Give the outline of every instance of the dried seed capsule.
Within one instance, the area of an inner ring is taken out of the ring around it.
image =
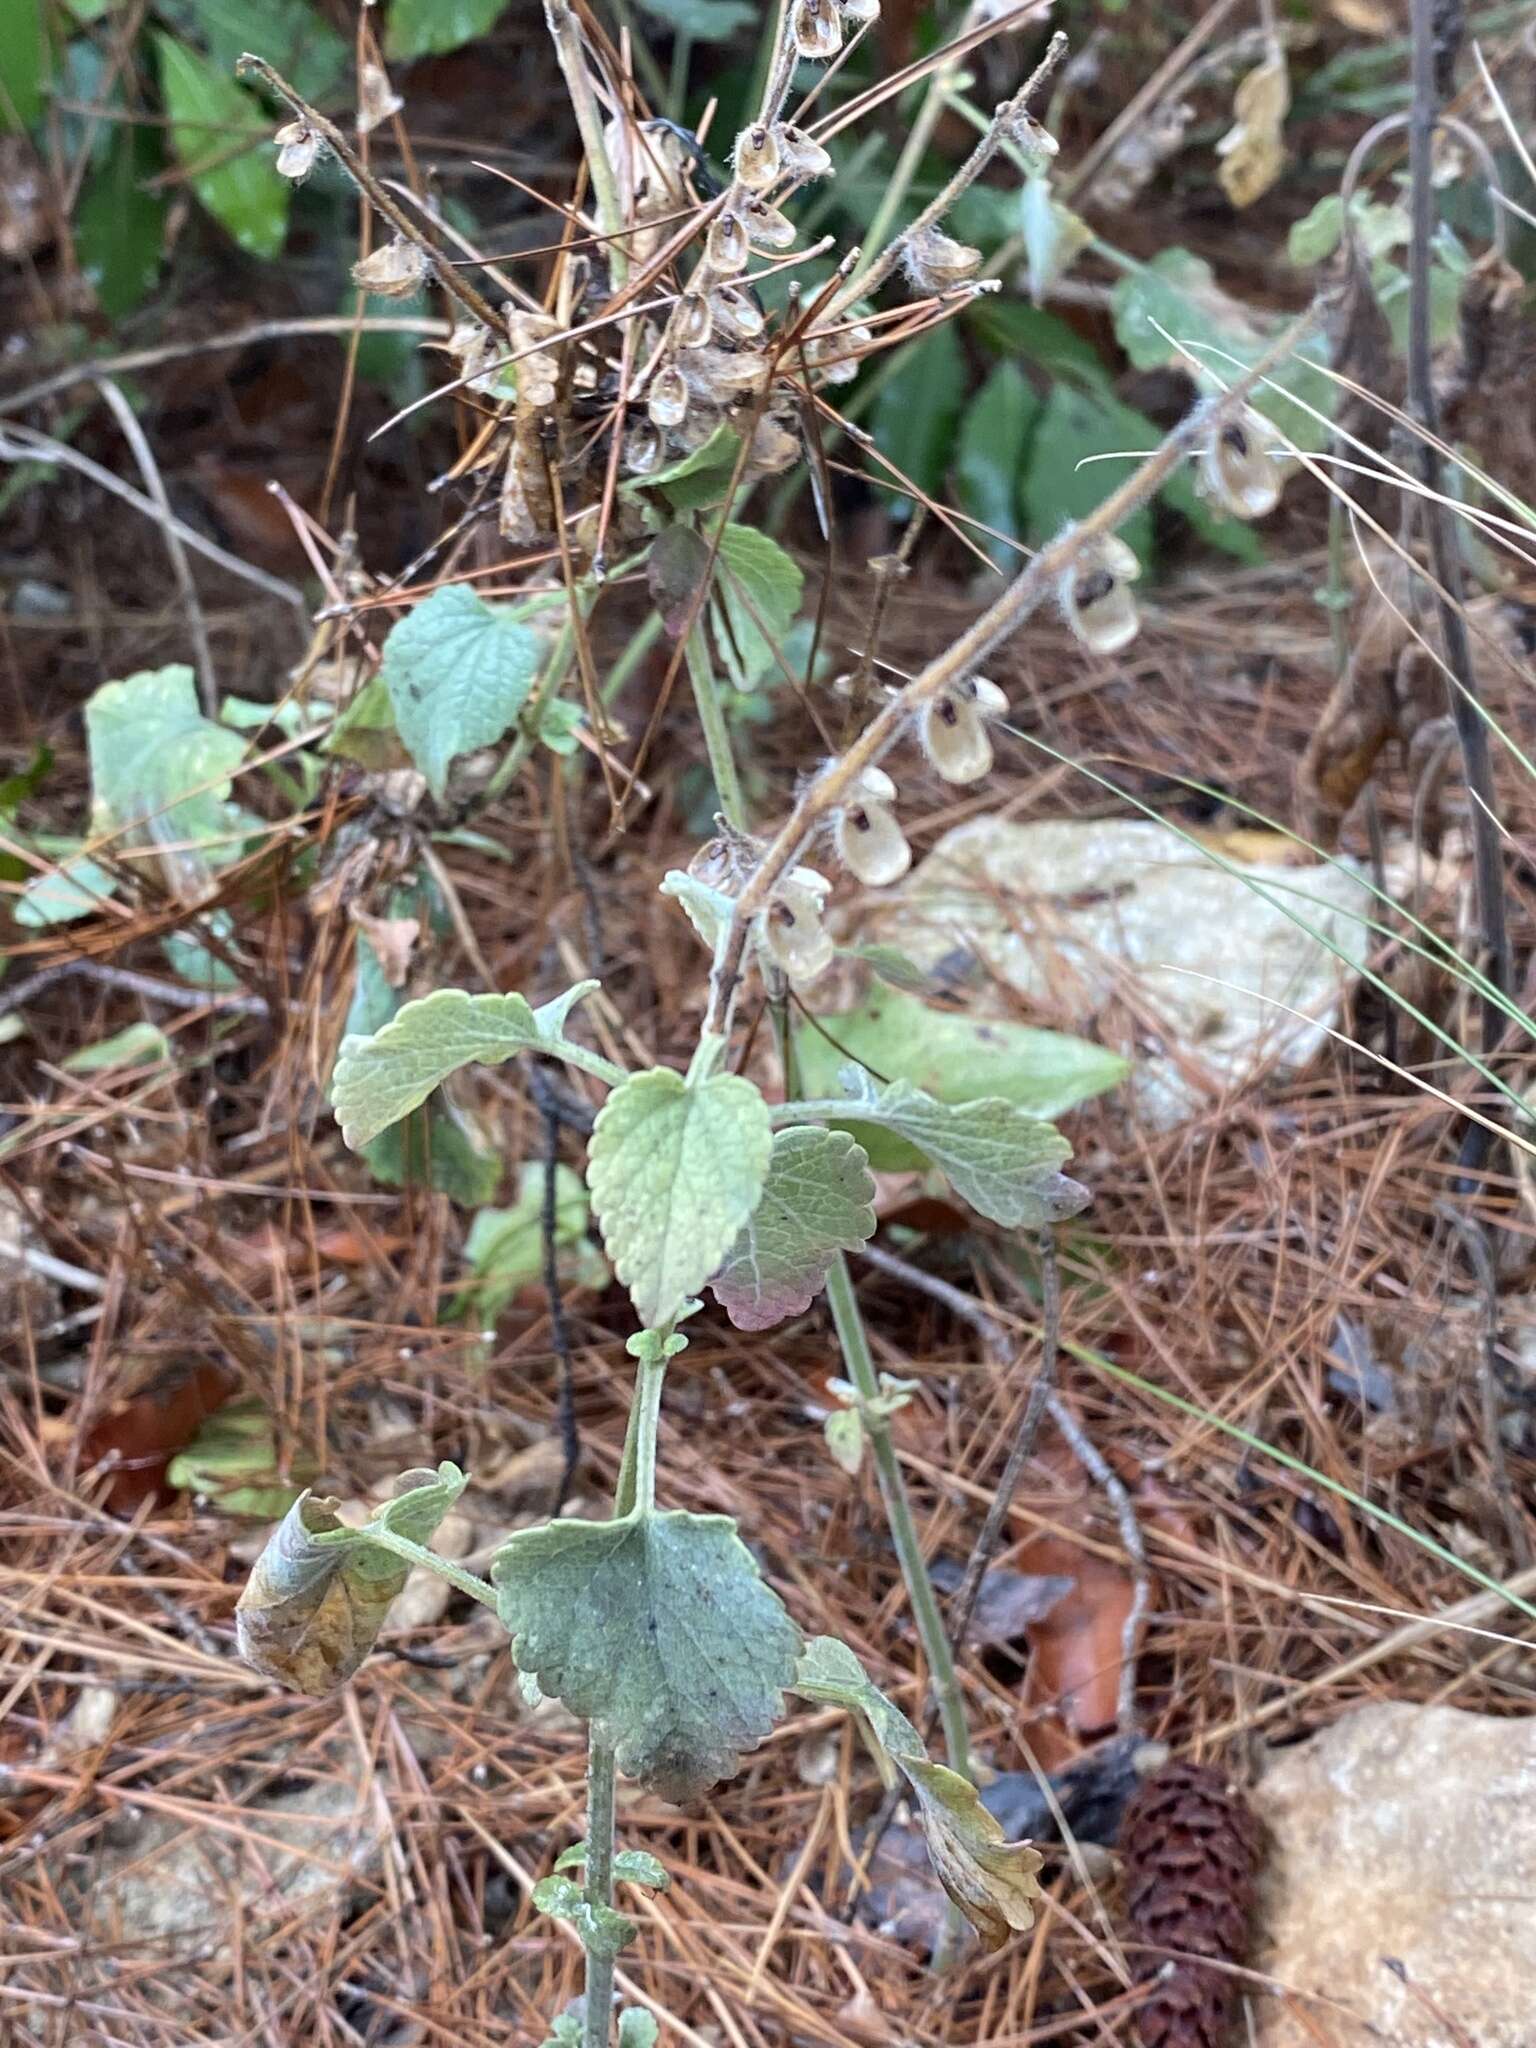
[[[734,276],[747,266],[750,248],[746,229],[738,213],[727,211],[720,214],[711,224],[706,240],[706,260],[711,270],[721,277]]]
[[[1059,144],[1042,123],[1023,107],[1015,106],[1009,112],[1003,124],[1005,131],[1013,142],[1026,153],[1036,167],[1043,167],[1059,154]]]
[[[313,168],[321,149],[321,137],[304,121],[293,121],[278,129],[274,138],[277,148],[276,169],[280,175],[295,182],[302,181]]]
[[[689,385],[676,363],[666,363],[659,368],[652,379],[647,397],[647,409],[650,420],[658,428],[667,429],[679,426],[687,414],[689,402]]]
[[[733,152],[733,165],[736,179],[751,192],[766,191],[780,174],[781,152],[779,133],[775,128],[754,123],[736,137]]]
[[[623,447],[624,466],[627,474],[637,476],[649,475],[659,466],[663,450],[663,438],[657,427],[648,419],[635,421],[626,431]]]
[[[559,336],[561,324],[550,315],[518,310],[507,315],[508,338],[513,361],[507,365],[507,375],[515,386],[518,406],[525,411],[542,411],[554,405],[557,397],[560,363],[557,353],[540,345]]]
[[[889,776],[876,767],[863,771],[853,789],[854,800],[836,817],[835,840],[839,854],[854,875],[869,887],[885,886],[897,880],[911,865],[911,851],[892,810],[897,791]]]
[[[784,174],[800,179],[816,178],[826,175],[832,168],[832,160],[828,152],[805,131],[791,124],[784,124],[778,131],[781,167]]]
[[[809,868],[796,867],[785,877],[763,916],[762,935],[769,956],[794,981],[811,981],[825,971],[835,956],[835,945],[820,921],[829,886],[824,877]]]
[[[361,291],[388,298],[410,297],[420,288],[426,276],[428,267],[426,256],[416,244],[397,236],[354,264],[350,272],[354,283]]]
[[[677,360],[691,391],[711,404],[726,404],[740,392],[761,390],[770,367],[766,355],[750,351],[731,352],[721,348],[710,347],[682,352]]]
[[[740,214],[745,234],[753,246],[778,251],[793,247],[797,234],[794,225],[783,212],[753,195],[748,195],[741,201]]]
[[[780,473],[800,456],[802,449],[800,439],[771,417],[764,415],[754,428],[745,475],[750,479]]]
[[[688,293],[681,300],[677,317],[677,338],[680,346],[688,349],[701,348],[709,342],[714,328],[714,311],[710,298],[703,293]]]
[[[1200,483],[1205,494],[1233,516],[1247,520],[1260,519],[1274,509],[1282,493],[1279,465],[1268,441],[1252,414],[1229,421],[1218,429],[1201,455]]]
[[[832,0],[797,0],[791,16],[791,33],[797,53],[801,58],[813,61],[824,61],[836,56],[842,45],[842,22]]]
[[[879,19],[881,11],[880,0],[841,0],[841,11],[844,22],[859,27],[871,24]]]
[[[1059,597],[1068,624],[1075,635],[1096,653],[1111,654],[1129,644],[1139,629],[1139,620],[1130,584],[1140,574],[1140,565],[1133,551],[1117,536],[1109,535],[1084,548],[1063,575]]]
[[[401,110],[404,104],[402,97],[393,90],[387,73],[380,64],[365,63],[359,68],[358,83],[356,125],[359,134],[368,134]]]
[[[862,324],[840,331],[808,337],[806,344],[806,361],[827,385],[841,385],[854,381],[859,374],[861,353],[873,342],[872,330]]]
[[[935,294],[967,282],[979,268],[983,255],[978,248],[959,242],[936,226],[929,226],[907,237],[902,247],[902,266],[910,284],[919,292]]]
[[[1008,708],[1005,694],[986,678],[977,677],[953,686],[923,707],[919,731],[920,740],[938,773],[947,781],[962,784],[977,781],[988,773],[995,757],[986,721]]]
[[[722,285],[710,292],[710,302],[715,322],[735,339],[752,341],[762,334],[765,324],[763,312],[750,293],[729,285]]]

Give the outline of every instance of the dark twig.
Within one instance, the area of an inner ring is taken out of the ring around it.
[[[950,1609],[951,1641],[958,1647],[968,1630],[986,1571],[994,1554],[1023,1468],[1032,1454],[1039,1427],[1055,1389],[1059,1356],[1060,1306],[1060,1273],[1053,1233],[1048,1227],[1040,1232],[1037,1245],[1041,1266],[1042,1296],[1042,1354],[1009,1455]]]
[[[1455,1202],[1437,1203],[1437,1210],[1461,1242],[1478,1279],[1483,1301],[1483,1326],[1478,1368],[1481,1420],[1496,1493],[1515,1564],[1527,1568],[1533,1561],[1531,1542],[1512,1479],[1500,1426],[1496,1361],[1499,1323],[1498,1284],[1486,1229]]]
[[[1443,490],[1430,326],[1431,245],[1435,221],[1432,153],[1445,51],[1454,51],[1456,39],[1446,33],[1443,0],[1412,0],[1413,94],[1410,121],[1411,239],[1407,406],[1421,429],[1416,455],[1424,494],[1421,514],[1426,523],[1445,658],[1452,679],[1451,704],[1469,792],[1478,915],[1488,977],[1497,995],[1510,995],[1512,975],[1490,750],[1461,599],[1462,567],[1459,543]],[[1481,1123],[1469,1126],[1460,1151],[1464,1174],[1475,1174],[1486,1161],[1491,1135]],[[1493,994],[1482,1003],[1484,1059],[1495,1051],[1503,1035],[1503,1014]]]
[[[551,1075],[539,1062],[532,1062],[529,1071],[530,1092],[543,1122],[544,1147],[541,1225],[542,1275],[548,1301],[553,1345],[559,1366],[558,1421],[563,1453],[563,1465],[552,1513],[557,1515],[569,1495],[580,1459],[581,1447],[575,1407],[574,1362],[559,1272],[558,1219],[558,1170],[561,1127],[571,1113],[571,1103],[561,1100]]]
[[[1059,1394],[1048,1395],[1046,1408],[1074,1453],[1111,1502],[1130,1568],[1133,1585],[1132,1597],[1122,1629],[1121,1664],[1117,1703],[1117,1728],[1124,1735],[1139,1725],[1135,1701],[1137,1642],[1150,1602],[1150,1578],[1143,1539],[1129,1492]]]

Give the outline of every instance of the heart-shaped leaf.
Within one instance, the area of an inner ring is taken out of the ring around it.
[[[874,1184],[863,1149],[844,1132],[798,1126],[775,1134],[768,1175],[759,1202],[709,1286],[735,1326],[760,1331],[804,1311],[821,1289],[837,1252],[854,1249],[874,1233]]]
[[[498,1064],[525,1050],[561,1057],[564,1023],[572,1007],[600,985],[589,979],[535,1010],[519,994],[471,994],[447,989],[404,1005],[388,1023],[368,1037],[344,1037],[333,1074],[331,1098],[347,1144],[357,1150],[416,1108],[447,1077],[470,1062]]]
[[[754,1085],[738,1076],[718,1075],[690,1084],[673,1071],[657,1068],[633,1077],[614,1091],[597,1118],[589,1150],[588,1185],[607,1251],[645,1329],[666,1325],[721,1264],[758,1204],[773,1148],[769,1108]]]
[[[762,1741],[782,1712],[782,1694],[794,1675],[801,1637],[727,1517],[638,1509],[629,1516],[604,1523],[561,1521],[517,1533],[502,1546],[491,1566],[500,1615],[512,1635],[515,1661],[541,1688],[615,1740],[618,1766],[667,1798],[688,1801],[735,1771],[740,1753]]]
[[[460,754],[493,744],[506,733],[529,696],[543,652],[544,640],[506,605],[489,604],[467,585],[455,584],[436,589],[392,629],[384,644],[382,670],[401,738],[435,794],[444,795],[450,763]]]

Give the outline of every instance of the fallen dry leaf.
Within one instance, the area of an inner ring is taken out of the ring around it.
[[[1278,50],[1240,81],[1234,96],[1234,124],[1216,144],[1221,186],[1234,207],[1242,209],[1254,203],[1277,182],[1284,164],[1283,123],[1290,104],[1289,75],[1283,55]]]

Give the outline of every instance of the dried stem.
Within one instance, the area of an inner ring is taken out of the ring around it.
[[[602,122],[576,16],[564,0],[545,0],[545,15],[577,123],[586,161],[601,234],[608,239],[607,257],[612,287],[619,289],[627,282],[628,260],[622,237],[625,224],[623,210],[604,138]]]
[[[289,106],[323,140],[364,195],[397,232],[424,253],[440,286],[473,317],[494,332],[504,331],[491,305],[454,267],[430,237],[419,227],[360,159],[338,127],[306,102],[268,62],[248,52],[236,61],[237,76],[254,75]]]
[[[1430,320],[1431,247],[1435,210],[1432,152],[1438,109],[1434,0],[1412,0],[1413,96],[1409,128],[1411,204],[1410,281],[1407,394],[1409,410],[1422,430],[1418,440],[1418,469],[1425,493],[1421,514],[1427,529],[1445,659],[1453,678],[1452,709],[1469,793],[1478,915],[1489,980],[1499,995],[1510,993],[1512,972],[1490,751],[1462,602],[1462,569],[1458,538],[1442,492],[1442,467],[1437,441],[1438,410],[1433,378]],[[1483,1001],[1483,1055],[1491,1054],[1504,1034],[1499,1004],[1490,996]],[[1490,1149],[1488,1133],[1474,1124],[1463,1142],[1462,1163],[1469,1171],[1481,1165]]]
[[[900,261],[908,242],[943,219],[1001,148],[1017,118],[1025,112],[1030,98],[1065,56],[1069,43],[1064,33],[1057,31],[1039,65],[1011,99],[999,105],[978,143],[936,197],[901,234],[887,241],[891,221],[926,145],[925,120],[931,129],[953,85],[953,73],[949,67],[936,74],[865,243],[875,252],[866,266],[854,276],[831,310],[835,318],[857,300],[877,291]],[[911,162],[913,144],[920,144]]]
[[[1279,337],[1253,367],[1221,394],[1195,408],[1125,482],[1090,515],[1041,550],[991,606],[899,692],[840,757],[809,783],[740,893],[713,974],[705,1030],[725,1035],[751,922],[765,908],[779,879],[798,859],[821,822],[844,801],[853,783],[899,741],[917,710],[970,673],[1048,597],[1088,543],[1114,531],[1161,489],[1185,458],[1246,401],[1249,395],[1310,331],[1318,317],[1316,307]]]

